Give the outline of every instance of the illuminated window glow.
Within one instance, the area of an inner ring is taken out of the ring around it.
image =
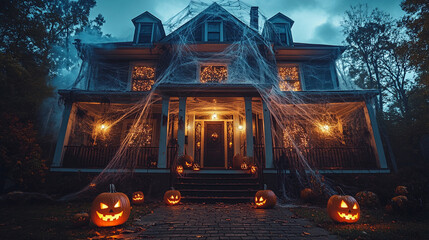
[[[155,81],[155,69],[154,67],[144,66],[134,66],[132,73],[132,91],[150,91]]]
[[[298,66],[282,66],[278,68],[279,76],[280,77],[279,86],[282,91],[300,91],[301,87],[299,75],[299,70]]]
[[[214,65],[209,65],[211,66],[201,66],[200,73],[200,82],[203,83],[220,83],[226,81],[227,77],[228,77],[227,66],[219,65],[218,66]]]

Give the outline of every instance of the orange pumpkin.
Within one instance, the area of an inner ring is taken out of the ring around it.
[[[184,171],[183,166],[179,165],[176,167],[176,171],[178,175],[179,173],[179,175],[183,173]]]
[[[277,198],[274,192],[270,190],[261,190],[257,192],[255,196],[255,203],[257,208],[272,208],[276,205],[277,201]]]
[[[360,217],[360,208],[358,203],[354,197],[347,195],[332,195],[328,201],[327,206],[328,215],[329,215],[331,219],[337,222],[354,223],[358,221]]]
[[[169,190],[165,192],[164,197],[164,202],[168,205],[175,205],[179,203],[181,199],[181,196],[180,191],[174,190]]]
[[[139,204],[143,204],[144,202],[144,196],[143,192],[139,191],[132,193],[132,203],[137,205]]]
[[[300,195],[300,199],[305,202],[313,202],[311,201],[315,200],[316,196],[315,192],[310,188],[306,188],[302,190],[301,189]]]
[[[398,195],[402,195],[406,196],[408,193],[407,187],[405,186],[397,186],[395,190],[395,193],[398,197]]]
[[[110,183],[110,192],[101,193],[95,198],[92,204],[90,215],[92,223],[99,227],[107,227],[120,225],[126,222],[130,214],[130,202],[128,198],[124,193],[116,192],[114,185]]]
[[[188,155],[185,154],[185,155],[180,156],[177,161],[180,165],[185,166],[188,168],[191,168],[193,165],[194,160],[193,160],[192,156]]]
[[[360,191],[362,192],[358,192],[355,196],[355,198],[361,206],[368,207],[375,207],[379,205],[379,201],[378,196],[374,193],[370,191]]]
[[[253,165],[250,167],[250,171],[252,174],[256,174],[258,170],[257,166]]]
[[[193,167],[193,171],[199,171],[200,170],[200,166],[196,163],[194,163]]]

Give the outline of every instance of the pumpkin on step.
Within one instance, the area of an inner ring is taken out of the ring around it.
[[[174,190],[169,190],[165,192],[164,197],[164,202],[168,205],[175,205],[179,203],[181,199],[181,195],[180,191]]]
[[[328,201],[327,206],[327,212],[331,219],[337,222],[354,223],[358,221],[360,217],[360,208],[358,203],[354,197],[347,195],[332,195]]]
[[[261,190],[257,192],[255,196],[255,203],[257,208],[272,208],[276,205],[277,201],[277,198],[274,192],[270,190]]]
[[[92,223],[99,227],[107,227],[120,225],[126,222],[130,214],[130,202],[128,198],[125,194],[120,192],[116,192],[114,184],[110,184],[110,192],[101,193],[95,198],[92,204],[91,209],[90,215]]]
[[[132,193],[132,203],[137,205],[145,203],[144,202],[144,196],[143,192],[139,191]]]

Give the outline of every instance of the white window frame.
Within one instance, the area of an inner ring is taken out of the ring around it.
[[[302,64],[300,63],[278,63],[277,66],[277,73],[279,81],[280,81],[279,70],[280,67],[289,67],[294,66],[298,67],[299,80],[301,89],[300,91],[304,91],[306,90],[305,86],[305,82],[303,77],[303,73]]]
[[[223,84],[227,82],[228,82],[229,78],[229,70],[228,63],[222,62],[201,62],[198,64],[197,73],[197,82],[200,84],[211,84],[209,83],[202,83],[200,77],[201,68],[205,66],[225,66],[227,70],[227,78],[224,82],[220,82],[217,84]]]
[[[277,32],[277,26],[282,25],[282,26],[284,29],[286,35],[285,40],[285,42],[283,42],[289,46],[291,45],[290,39],[291,40],[290,24],[288,23],[274,23],[275,26],[274,27],[276,34],[278,34],[278,36],[281,43],[280,33]]]
[[[224,41],[223,32],[224,34],[223,27],[223,21],[219,21],[213,20],[215,21],[206,21],[205,23],[204,40],[206,42],[215,42],[213,41],[208,41],[208,23],[220,23],[220,42],[223,42]]]
[[[138,30],[136,38],[136,44],[149,44],[147,43],[141,43],[139,42],[141,26],[143,24],[152,24],[151,37],[150,43],[153,43],[154,35],[154,30],[155,24],[152,22],[142,22],[138,24]]]

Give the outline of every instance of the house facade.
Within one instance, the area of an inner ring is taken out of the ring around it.
[[[104,169],[129,168],[142,173],[156,173],[167,177],[177,165],[178,156],[190,155],[201,169],[201,173],[229,173],[240,172],[243,161],[256,166],[261,174],[276,174],[279,169],[286,172],[301,168],[316,169],[323,173],[389,173],[373,108],[373,100],[379,91],[348,89],[344,87],[336,72],[335,63],[345,49],[341,46],[299,43],[293,41],[291,29],[294,21],[280,13],[264,21],[258,16],[258,7],[251,7],[249,14],[250,21],[245,23],[214,2],[203,11],[167,35],[160,20],[147,11],[132,20],[135,30],[133,41],[96,44],[75,43],[83,60],[81,73],[78,78],[80,88],[59,90],[65,106],[62,122],[51,170],[59,172],[100,172]],[[114,158],[123,159],[116,164],[109,164]]]

